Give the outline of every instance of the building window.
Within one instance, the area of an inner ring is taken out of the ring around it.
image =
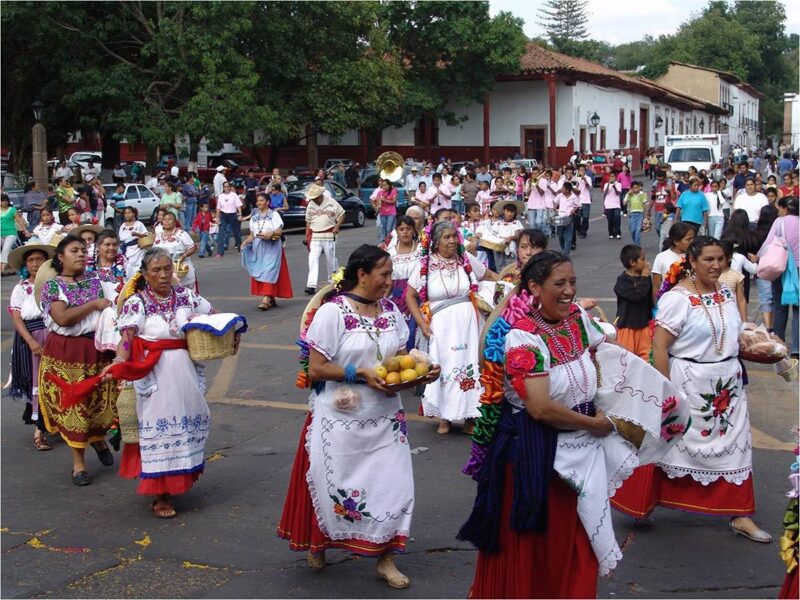
[[[622,108],[619,109],[619,148],[625,147],[626,143],[625,124],[625,110]]]
[[[635,147],[637,142],[637,133],[635,121],[635,111],[630,111],[629,142],[629,147]]]
[[[429,128],[430,134],[430,145],[433,147],[439,146],[438,136],[439,132],[438,119],[424,116],[417,120],[414,130],[414,146],[425,146],[426,141],[425,137],[426,133],[426,128]]]
[[[601,126],[600,131],[600,149],[607,149],[606,142],[606,128]]]

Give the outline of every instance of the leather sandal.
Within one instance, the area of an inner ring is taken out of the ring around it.
[[[730,528],[738,535],[741,535],[753,541],[760,543],[771,543],[772,537],[769,533],[759,528],[752,532],[747,531],[737,527],[733,523],[734,519],[730,519],[729,524]]]
[[[393,560],[386,560],[382,558],[378,560],[377,571],[378,575],[387,582],[389,586],[395,589],[407,589],[410,585],[410,580],[408,577],[398,570]],[[383,569],[388,564],[392,569]]]
[[[154,500],[151,505],[151,509],[155,517],[165,519],[174,518],[177,514],[173,506],[167,500]]]
[[[43,433],[39,436],[35,436],[33,443],[36,450],[41,451],[47,451],[52,450],[52,447]]]
[[[102,464],[107,467],[114,465],[114,459],[110,449],[104,442],[96,442],[92,444],[92,446],[96,452],[99,459]]]
[[[444,435],[449,433],[450,431],[450,423],[446,421],[442,420],[439,423],[437,430],[437,433],[440,434]]]
[[[324,551],[318,553],[314,553],[309,551],[307,555],[307,563],[310,568],[315,571],[319,571],[323,570],[326,565],[326,559]]]

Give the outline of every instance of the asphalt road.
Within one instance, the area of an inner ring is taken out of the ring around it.
[[[413,582],[407,591],[390,590],[374,573],[374,562],[332,550],[324,573],[314,573],[275,533],[306,407],[306,395],[295,387],[299,317],[305,304],[306,253],[300,233],[288,234],[287,249],[296,297],[265,314],[256,310],[258,299],[249,296],[249,281],[236,253],[196,261],[202,293],[220,309],[246,315],[250,325],[239,355],[209,365],[209,396],[214,422],[208,444],[206,473],[189,493],[177,499],[178,518],[160,521],[150,514],[146,498],[135,495],[136,482],[119,478],[113,468],[103,468],[92,454],[87,461],[94,483],[82,489],[71,485],[69,452],[63,442],[55,442],[53,452],[37,453],[32,444],[32,429],[21,424],[22,407],[5,397],[0,405],[2,445],[1,593],[2,597],[216,597],[357,598],[380,597],[466,597],[473,573],[476,551],[455,539],[455,533],[468,514],[474,497],[474,483],[459,470],[468,455],[469,439],[456,430],[447,437],[435,434],[435,425],[416,416],[416,400],[405,396],[415,473],[416,505],[409,551],[397,561]],[[784,577],[777,544],[760,545],[732,535],[725,520],[657,509],[654,528],[634,528],[629,519],[615,514],[615,531],[626,555],[612,576],[599,582],[601,598],[734,598],[775,597]],[[754,433],[754,464],[759,523],[778,539],[784,507],[793,426],[797,423],[797,385],[789,385],[765,368],[753,368],[748,389]],[[581,297],[597,297],[608,314],[614,315],[613,283],[620,270],[618,250],[625,241],[608,241],[602,217],[591,224],[589,236],[573,254]],[[337,248],[341,263],[360,243],[375,241],[375,223],[372,219],[363,230],[344,229]],[[4,382],[10,345],[10,320],[3,310],[1,347]],[[655,234],[647,235],[646,249],[651,260],[655,253]],[[3,279],[2,300],[6,307],[12,282]]]

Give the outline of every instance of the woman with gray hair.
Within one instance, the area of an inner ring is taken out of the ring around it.
[[[479,370],[479,336],[484,320],[477,309],[476,298],[479,280],[496,280],[496,275],[464,250],[463,244],[454,224],[449,221],[440,221],[423,234],[419,269],[410,277],[406,293],[406,304],[418,326],[418,347],[428,351],[434,363],[442,365],[442,377],[424,389],[422,405],[425,416],[440,418],[438,433],[445,434],[449,432],[451,421],[465,421],[464,432],[471,435],[473,426],[472,420],[480,415],[478,408],[482,389]]]
[[[121,308],[117,323],[121,337],[112,366],[103,371],[104,378],[110,378],[109,369],[116,367],[120,379],[134,380],[139,443],[125,443],[119,474],[126,478],[139,478],[138,494],[156,496],[150,508],[157,518],[172,518],[176,513],[168,497],[188,492],[204,469],[204,450],[211,423],[210,411],[204,395],[206,389],[202,366],[193,362],[188,351],[183,326],[196,315],[207,315],[214,312],[210,303],[190,289],[173,285],[173,263],[170,253],[162,247],[153,247],[145,252],[140,270],[121,292]],[[146,373],[142,374],[144,363],[154,363]],[[135,370],[139,378],[130,376]]]

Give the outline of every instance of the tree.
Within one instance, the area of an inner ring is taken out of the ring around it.
[[[543,27],[547,33],[553,46],[560,52],[569,53],[568,51],[575,48],[574,42],[586,39],[588,35],[587,25],[589,21],[588,9],[588,0],[546,0],[544,7],[539,10],[539,25]]]

